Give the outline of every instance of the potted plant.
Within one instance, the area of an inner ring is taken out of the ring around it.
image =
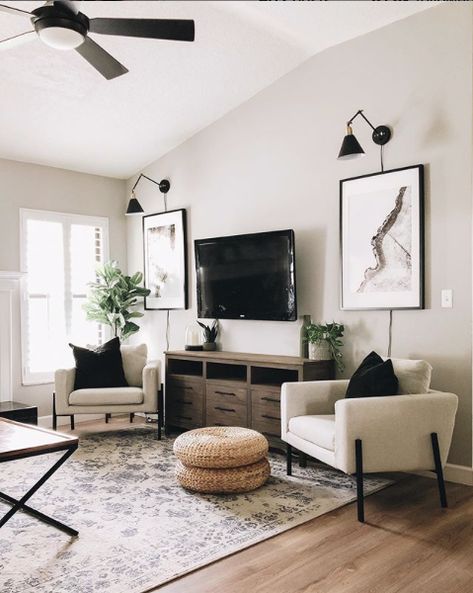
[[[83,307],[86,312],[88,320],[95,321],[111,327],[114,337],[118,336],[121,340],[125,340],[131,335],[139,331],[139,326],[131,320],[142,317],[143,313],[131,309],[138,304],[138,299],[149,295],[150,290],[140,286],[143,280],[143,275],[140,271],[131,276],[123,274],[116,261],[110,261],[97,268],[97,282],[89,283],[91,288],[88,300]]]
[[[204,336],[203,351],[212,351],[216,350],[216,340],[219,330],[218,320],[216,318],[210,326],[208,326],[198,321],[197,322],[203,330]]]
[[[326,324],[312,323],[306,326],[305,331],[305,338],[309,345],[309,358],[313,360],[329,360],[334,359],[337,367],[340,372],[344,369],[343,356],[340,349],[343,345],[342,338],[344,334],[344,325],[333,322]]]

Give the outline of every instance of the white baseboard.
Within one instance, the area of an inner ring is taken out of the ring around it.
[[[447,463],[444,472],[446,480],[457,483],[473,486],[473,468],[470,467]]]
[[[444,479],[449,482],[457,483],[466,485],[473,486],[473,468],[471,467],[447,463],[444,469]],[[426,472],[411,472],[419,475],[430,478],[436,478],[435,472],[424,471]]]

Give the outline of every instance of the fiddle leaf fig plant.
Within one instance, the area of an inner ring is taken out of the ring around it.
[[[305,327],[305,340],[310,343],[316,344],[325,341],[328,345],[332,356],[339,371],[343,371],[344,367],[343,359],[343,355],[340,349],[343,345],[342,338],[344,334],[344,325],[333,322],[325,324],[311,323]]]
[[[140,286],[143,280],[143,275],[140,271],[131,276],[125,275],[120,269],[117,262],[112,260],[97,268],[97,281],[89,283],[90,289],[88,300],[83,306],[88,319],[111,327],[114,337],[118,336],[121,340],[125,340],[141,328],[132,320],[143,316],[143,313],[132,309],[138,304],[139,299],[150,294],[150,290]]]

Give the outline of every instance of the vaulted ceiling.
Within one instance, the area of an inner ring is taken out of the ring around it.
[[[154,18],[193,18],[196,23],[196,43],[186,43],[90,35],[129,69],[129,73],[107,82],[75,52],[53,50],[36,38],[28,44],[0,52],[0,157],[121,178],[127,178],[245,101],[319,51],[429,8],[435,2],[350,2],[160,1],[82,1],[79,9],[90,17],[106,16]],[[0,12],[0,39],[32,29],[29,19]],[[29,11],[40,6],[42,2],[2,0],[2,3]]]

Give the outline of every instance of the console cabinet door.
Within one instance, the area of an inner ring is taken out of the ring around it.
[[[280,391],[280,388],[252,388],[251,393],[252,428],[264,434],[280,437],[281,433]]]
[[[199,428],[203,426],[204,410],[204,384],[202,380],[194,379],[179,379],[170,377],[166,385],[166,425],[187,429]]]

